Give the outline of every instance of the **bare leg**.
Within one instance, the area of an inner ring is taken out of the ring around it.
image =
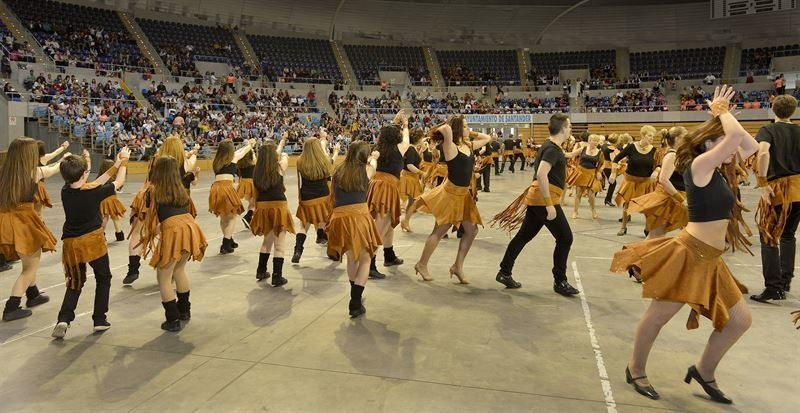
[[[625,202],[623,205],[622,210],[622,223],[620,231],[619,230],[618,235],[623,235],[627,233],[627,226],[628,218],[627,209],[629,205],[629,202]]]
[[[358,285],[365,286],[368,280],[372,256],[366,251],[362,251],[358,258],[358,265],[356,270],[356,274],[355,278],[354,283]]]
[[[427,265],[429,260],[439,243],[441,239],[447,232],[451,228],[451,224],[444,224],[440,225],[437,225],[427,238],[422,254],[417,264],[417,266],[427,271]]]
[[[102,226],[103,230],[105,231],[107,225],[108,219],[108,217],[103,217]]]
[[[271,232],[265,235],[264,235],[260,252],[263,253],[269,253],[272,251],[276,238],[274,232]]]
[[[168,263],[168,264],[161,268],[157,268],[157,278],[162,302],[169,302],[174,300],[177,298],[172,285],[172,281],[175,267],[177,262],[173,260]]]
[[[463,231],[462,237],[459,242],[459,246],[454,267],[457,276],[462,284],[466,284],[468,282],[464,273],[463,267],[465,259],[477,235],[478,230],[477,225],[467,221],[463,221],[461,224]]]
[[[41,255],[41,249],[33,254],[29,255],[18,254],[22,264],[22,270],[20,274],[12,287],[11,296],[18,297],[23,297],[27,288],[36,284],[36,275],[39,267]]]
[[[596,219],[598,215],[597,213],[596,206],[596,200],[595,193],[590,190],[587,190],[587,196],[589,204],[591,209],[592,217],[594,219]]]
[[[138,219],[134,219],[131,230],[131,233],[129,243],[129,256],[137,256],[141,255],[142,251],[142,245],[140,245],[141,239],[141,229],[142,223]]]
[[[662,328],[684,305],[684,303],[654,299],[642,317],[638,324],[634,339],[634,345],[632,357],[628,364],[632,377],[639,377],[646,376],[646,365],[650,352],[655,341]],[[637,381],[639,385],[648,385],[649,381],[645,379]]]
[[[574,219],[578,217],[578,215],[579,207],[582,194],[582,188],[577,188],[575,189],[574,200],[574,211],[572,215],[573,220]]]
[[[346,251],[347,263],[347,271],[348,277],[350,282],[355,282],[357,276],[357,272],[359,265],[359,263],[357,259],[354,255],[352,251]]]
[[[274,249],[273,256],[275,258],[283,258],[285,255],[285,243],[287,231],[283,231],[275,237],[273,249]]]
[[[701,376],[706,381],[715,380],[715,372],[721,360],[727,352],[749,328],[752,323],[752,319],[750,310],[744,299],[740,299],[740,301],[730,309],[728,322],[722,331],[715,331],[711,333],[703,354],[696,366]],[[718,388],[715,381],[709,385]]]
[[[175,265],[173,272],[173,278],[175,282],[175,288],[177,291],[182,293],[190,291],[190,286],[188,277],[186,273],[185,268],[189,258],[189,253],[184,253],[180,259]]]
[[[115,232],[120,232],[122,231],[121,220],[117,217],[113,217],[111,218],[115,229]],[[104,227],[105,229],[105,225],[104,223]]]
[[[220,223],[224,238],[231,238],[235,230],[236,218],[236,214],[226,214],[220,216]]]
[[[410,220],[413,216],[418,208],[418,204],[415,202],[410,204],[406,211],[405,215],[401,221],[401,226],[404,230],[408,232],[412,232],[410,228]]]
[[[375,218],[376,224],[378,231],[382,238],[384,248],[388,248],[392,246],[393,240],[393,235],[394,229],[391,225],[391,218],[388,213]]]

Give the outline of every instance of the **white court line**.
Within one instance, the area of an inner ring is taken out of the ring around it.
[[[589,334],[590,340],[595,356],[601,384],[603,391],[608,413],[617,413],[616,405],[611,388],[611,382],[609,380],[602,353],[591,318],[588,302],[586,298],[577,266],[577,262],[573,261],[572,266],[577,288],[580,292],[579,295],[587,329]]]
[[[232,275],[233,274],[225,274],[217,276],[213,277],[208,278],[213,280],[228,277]]]
[[[586,259],[605,260],[612,260],[613,258],[614,257],[602,256],[577,256],[573,258],[580,259]]]
[[[160,294],[160,291],[156,291],[152,292],[143,294],[146,296],[149,296],[157,294]]]
[[[43,292],[53,288],[66,285],[66,281],[64,281],[64,282],[46,287],[40,289],[40,292]],[[112,272],[117,269],[122,268],[127,266],[127,264],[123,264],[125,265],[122,265],[110,268]],[[93,278],[94,274],[92,271],[91,273],[87,273],[87,281],[92,278]],[[8,299],[7,298],[0,301],[0,305],[1,304],[5,303]]]

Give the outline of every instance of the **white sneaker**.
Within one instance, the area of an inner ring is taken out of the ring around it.
[[[69,324],[66,322],[58,322],[55,327],[51,335],[55,338],[59,339],[63,339],[65,337],[68,327],[69,329]]]

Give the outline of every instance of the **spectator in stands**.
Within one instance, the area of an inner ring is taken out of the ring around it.
[[[225,91],[232,91],[233,93],[237,93],[235,87],[236,78],[232,72],[231,72],[227,75],[226,79],[226,83],[225,85],[229,89]]]
[[[746,79],[746,83],[754,83],[754,81],[753,72],[748,72],[747,75]]]
[[[785,83],[784,74],[781,73],[775,80],[774,85],[775,83],[775,88],[776,94],[781,95],[785,94]]]

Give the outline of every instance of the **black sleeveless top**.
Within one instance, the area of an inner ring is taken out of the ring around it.
[[[463,187],[467,187],[470,186],[472,177],[475,160],[474,154],[466,155],[464,153],[457,149],[457,156],[446,162],[448,167],[448,180],[455,185]]]
[[[415,147],[412,146],[408,148],[405,154],[403,164],[403,169],[408,171],[407,165],[412,164],[419,169],[421,161],[421,159]]]
[[[432,162],[433,160],[433,155],[430,149],[425,149],[427,150],[423,151],[422,156],[423,161],[428,162]]]
[[[30,203],[34,202],[36,194],[37,194],[38,190],[38,184],[36,181],[32,180],[32,184],[31,191],[19,201],[22,203]]]
[[[350,205],[355,204],[366,203],[367,191],[349,192],[345,192],[337,183],[334,178],[334,193],[335,197],[334,204],[334,208],[337,207]]]
[[[732,209],[736,200],[734,195],[727,182],[719,170],[715,170],[709,183],[704,187],[698,187],[694,185],[691,169],[691,161],[683,173],[684,184],[686,188],[689,217],[689,222],[708,222],[726,219],[730,219],[732,215]]]
[[[655,157],[656,149],[654,145],[649,152],[645,154],[643,154],[637,150],[636,145],[632,143],[627,146],[615,157],[614,162],[618,163],[623,159],[628,158],[627,174],[637,177],[650,177],[655,169]]]
[[[169,218],[173,216],[185,214],[189,214],[188,206],[180,207],[169,205],[157,205],[157,214],[159,222],[162,222]]]
[[[588,155],[587,148],[584,148],[581,154],[580,159],[580,166],[587,169],[595,169],[599,161],[599,157],[601,152],[599,152],[594,156]]]
[[[221,175],[225,174],[236,175],[238,169],[236,163],[231,163],[229,164],[224,166],[220,171],[215,173],[215,175]]]
[[[670,182],[676,190],[681,191],[686,191],[685,186],[684,179],[682,174],[675,169],[669,179]],[[668,150],[667,154],[668,153],[675,153],[675,150]]]
[[[387,173],[399,178],[400,174],[404,167],[403,157],[396,145],[392,145],[388,153],[381,153],[377,161],[377,171]]]
[[[194,181],[195,177],[194,172],[188,172],[188,174],[185,170],[185,165],[181,164],[180,167],[180,174],[182,178],[182,183],[185,189],[190,189],[191,183]]]
[[[283,176],[280,176],[278,183],[268,188],[260,188],[256,187],[258,193],[257,198],[257,202],[274,201],[286,201],[284,182]]]
[[[254,165],[252,165],[244,168],[238,169],[240,178],[248,179],[252,179],[253,177]]]
[[[323,197],[327,197],[330,193],[328,185],[330,178],[325,178],[318,180],[307,180],[301,176],[300,200],[306,201]]]

